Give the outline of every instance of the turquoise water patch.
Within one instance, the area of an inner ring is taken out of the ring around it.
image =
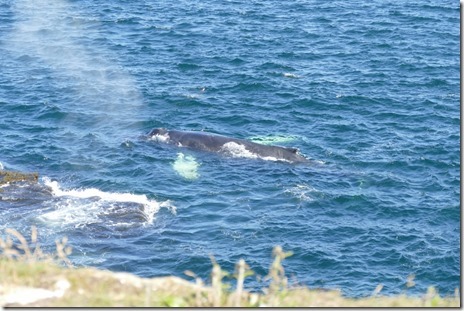
[[[254,136],[249,138],[249,139],[254,142],[266,145],[270,145],[285,144],[293,142],[300,140],[301,139],[297,136],[291,135],[282,135],[277,134],[277,135],[256,136]]]
[[[182,153],[178,153],[176,159],[172,164],[173,169],[175,170],[177,174],[188,180],[193,180],[198,179],[199,176],[198,169],[200,165],[193,156],[189,155],[185,155]]]

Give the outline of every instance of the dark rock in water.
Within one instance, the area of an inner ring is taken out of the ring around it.
[[[16,172],[4,170],[0,170],[0,186],[9,183],[20,182],[24,182],[37,183],[38,181],[38,174],[37,172],[29,173]]]

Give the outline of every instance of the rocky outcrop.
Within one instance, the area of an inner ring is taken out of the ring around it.
[[[38,181],[38,176],[39,176],[37,172],[29,173],[18,172],[5,170],[0,170],[0,186],[11,183],[22,182],[37,183]]]

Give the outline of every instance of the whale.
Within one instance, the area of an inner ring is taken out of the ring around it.
[[[266,145],[243,139],[229,137],[212,133],[196,131],[189,131],[169,130],[165,128],[155,128],[149,132],[148,137],[153,140],[164,143],[180,147],[216,153],[238,157],[258,158],[266,160],[283,161],[294,163],[300,163],[309,162],[309,160],[301,154],[297,148],[285,147],[273,145]]]

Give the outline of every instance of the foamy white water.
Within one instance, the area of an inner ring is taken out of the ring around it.
[[[303,202],[310,202],[314,200],[313,194],[320,192],[311,186],[303,184],[299,184],[295,186],[287,189],[283,192],[291,194],[294,197]]]
[[[222,147],[222,151],[232,156],[233,157],[237,157],[252,158],[254,159],[259,157],[255,154],[247,150],[245,146],[234,142],[227,142],[229,143],[225,143]]]
[[[101,222],[102,217],[114,215],[124,215],[141,211],[146,224],[152,224],[161,207],[168,208],[174,215],[177,209],[172,205],[170,201],[160,202],[150,199],[145,195],[140,195],[129,193],[123,193],[107,192],[94,188],[72,189],[67,190],[63,189],[57,181],[53,181],[46,177],[42,179],[46,186],[49,187],[56,200],[53,201],[54,210],[40,216],[41,220],[46,220],[54,222],[59,222],[65,225],[71,225],[80,226]],[[116,225],[131,225],[126,222],[118,219]],[[134,218],[129,215],[128,219]],[[134,207],[142,207],[139,209]]]
[[[221,151],[233,157],[238,157],[256,159],[261,159],[267,161],[278,161],[291,162],[287,160],[274,157],[263,157],[250,151],[246,148],[246,146],[233,142],[229,142],[225,144],[224,144]]]

